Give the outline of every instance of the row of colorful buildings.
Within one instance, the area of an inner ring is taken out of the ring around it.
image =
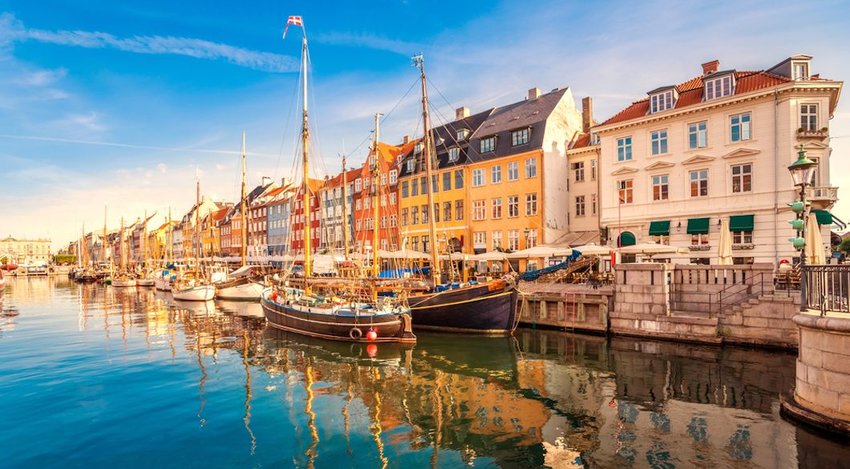
[[[688,254],[676,254],[678,262],[707,263],[716,255],[721,220],[727,219],[733,235],[733,258],[736,263],[771,262],[797,256],[787,239],[795,235],[787,221],[793,217],[786,204],[797,197],[787,169],[801,148],[819,165],[809,195],[827,247],[832,226],[844,223],[828,211],[837,199],[837,188],[830,184],[830,120],[836,108],[843,83],[812,74],[812,56],[794,55],[769,68],[755,71],[721,68],[718,60],[703,63],[698,75],[685,81],[663,83],[603,122],[595,122],[590,96],[577,103],[569,87],[543,92],[533,87],[521,101],[472,112],[464,106],[456,110],[453,120],[432,128],[436,153],[430,182],[425,174],[426,158],[422,139],[403,138],[395,144],[380,142],[368,160],[339,174],[309,181],[310,203],[305,211],[300,186],[289,181],[265,180],[247,195],[247,216],[243,221],[239,201],[229,204],[204,200],[182,217],[149,231],[149,249],[144,247],[134,226],[132,257],[162,256],[169,250],[174,258],[189,257],[197,228],[203,256],[238,256],[242,248],[242,225],[246,223],[248,256],[274,256],[303,250],[302,227],[311,222],[314,252],[342,253],[347,241],[350,252],[372,249],[373,227],[377,224],[379,248],[387,250],[406,248],[427,252],[435,242],[440,252],[478,254],[494,250],[513,251],[544,244],[577,246],[593,243],[612,246],[654,241],[687,248]],[[436,223],[436,239],[431,239],[430,218]]]

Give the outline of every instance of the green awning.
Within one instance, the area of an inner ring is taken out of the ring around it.
[[[754,215],[738,215],[734,216],[730,216],[729,223],[729,230],[732,232],[750,232],[754,231]]]
[[[670,228],[670,220],[665,220],[663,221],[651,221],[649,229],[649,236],[669,236]]]
[[[695,218],[688,220],[687,230],[687,234],[709,234],[709,226],[710,218]]]
[[[818,225],[830,225],[833,223],[833,219],[832,215],[829,211],[825,210],[812,210],[813,214],[815,214],[817,218]]]
[[[620,242],[620,247],[636,245],[636,239],[633,233],[629,232],[630,231],[622,232],[619,238]]]

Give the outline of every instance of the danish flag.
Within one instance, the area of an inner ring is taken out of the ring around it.
[[[301,16],[289,16],[282,36],[284,40],[289,26],[292,25],[300,27],[303,29],[303,21]]]

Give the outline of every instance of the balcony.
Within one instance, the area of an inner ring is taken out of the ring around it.
[[[807,130],[802,128],[798,129],[797,133],[797,137],[800,139],[804,138],[809,139],[826,139],[829,135],[828,128],[825,127],[819,130]]]
[[[698,245],[691,245],[687,248],[691,251],[707,251],[711,249],[711,246],[708,244],[702,244]]]
[[[813,209],[826,209],[831,207],[837,200],[838,187],[824,186],[816,186],[808,188],[807,199],[811,201]]]

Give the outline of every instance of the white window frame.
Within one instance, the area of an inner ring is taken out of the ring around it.
[[[692,150],[694,149],[705,148],[708,146],[707,126],[707,121],[701,121],[688,124],[688,148]],[[692,142],[691,136],[695,136]]]
[[[473,221],[481,221],[486,219],[486,202],[483,198],[478,200],[473,200]]]
[[[495,151],[496,147],[496,136],[491,136],[489,137],[485,137],[480,140],[480,153],[484,153],[491,152]]]
[[[530,128],[523,128],[511,132],[512,146],[517,146],[529,143],[530,137]]]
[[[729,134],[730,142],[734,143],[751,140],[752,122],[752,116],[750,112],[743,112],[745,113],[734,114],[729,116],[729,126],[730,132]],[[734,133],[736,127],[738,130],[738,137],[736,140]]]
[[[734,94],[734,85],[731,74],[725,74],[723,76],[711,79],[705,81],[705,101],[728,96]]]
[[[533,178],[537,176],[537,167],[535,158],[527,158],[525,164],[525,173],[526,178]]]
[[[459,160],[460,148],[458,147],[453,147],[448,149],[448,158],[449,162],[456,162]]]
[[[651,155],[655,156],[659,155],[663,155],[668,153],[668,129],[660,129],[655,131],[651,131],[650,135],[651,147]]]
[[[623,179],[616,181],[618,196],[618,204],[623,205],[628,205],[634,202],[634,179]]]
[[[632,149],[632,136],[626,136],[617,139],[617,161],[620,162],[628,161],[632,160],[633,156]]]
[[[674,104],[673,99],[673,90],[669,90],[664,92],[651,95],[650,100],[650,113],[655,113],[664,111],[673,108]]]
[[[476,168],[472,170],[472,187],[481,187],[485,185],[485,177],[484,168]]]
[[[689,171],[688,182],[689,187],[688,192],[691,198],[700,198],[709,196],[709,170],[706,168],[700,169]],[[696,184],[697,194],[694,196],[694,184]],[[704,188],[704,194],[702,193]]]
[[[390,170],[389,175],[390,184],[393,185],[397,184],[398,172],[397,170],[393,169],[394,170]]]
[[[519,217],[520,212],[519,205],[519,195],[509,195],[508,198],[508,218],[514,218]]]
[[[499,164],[491,166],[491,183],[496,184],[501,183],[502,177],[501,165]]]
[[[738,194],[743,193],[751,193],[752,191],[753,178],[752,173],[752,163],[742,163],[740,164],[732,165],[730,169],[732,179],[731,183],[732,193]],[[748,175],[749,177],[749,188],[745,190],[745,180]],[[736,180],[737,182],[737,190],[736,190]]]
[[[518,170],[518,162],[514,161],[507,163],[507,177],[508,181],[515,181],[519,179]]]
[[[818,111],[819,107],[817,103],[802,103],[800,106],[800,128],[805,131],[814,131],[818,130]]]
[[[585,179],[584,162],[582,161],[572,163],[572,168],[571,168],[574,172],[574,181],[578,183],[579,182],[584,182]]]
[[[503,206],[501,197],[491,198],[491,219],[501,219],[503,216]]]
[[[584,217],[586,213],[585,196],[583,195],[575,196],[575,217]]]

